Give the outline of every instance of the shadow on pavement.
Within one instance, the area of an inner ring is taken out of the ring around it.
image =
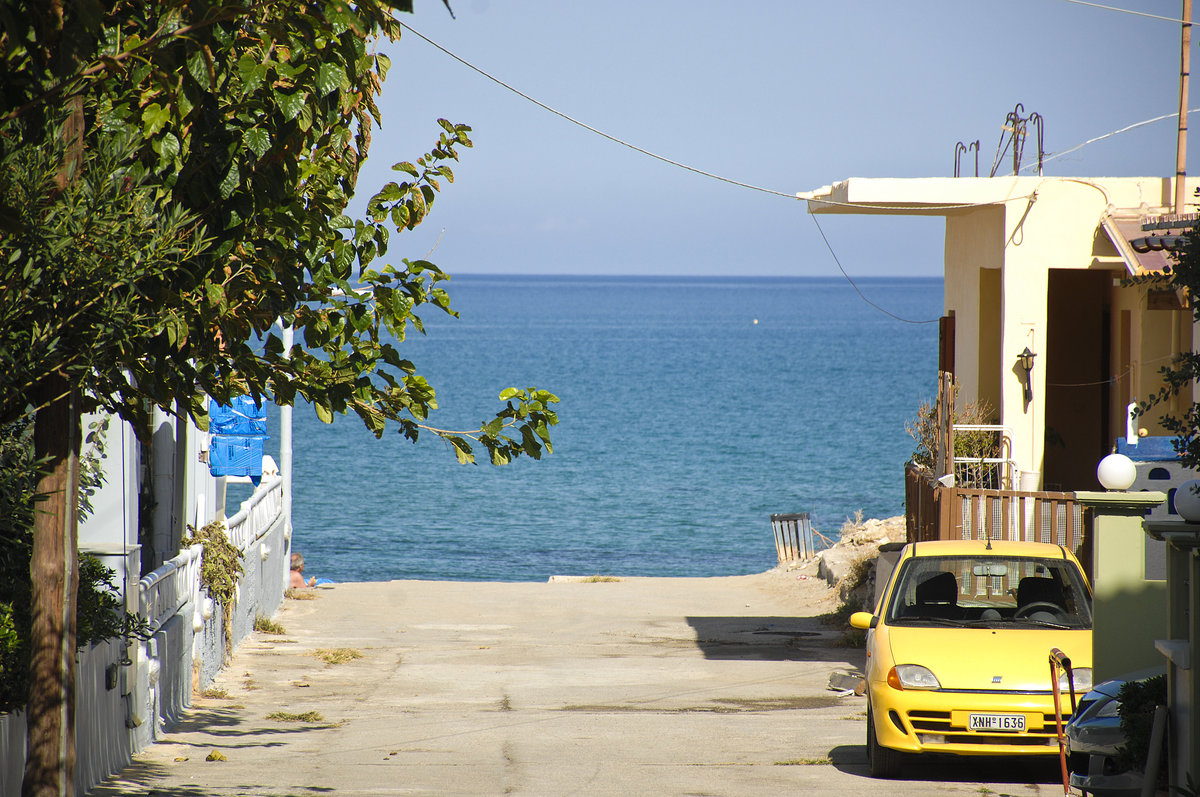
[[[942,755],[907,756],[898,781],[921,781],[935,783],[990,784],[1061,785],[1061,775],[1058,756],[1020,757],[977,757]],[[871,782],[886,784],[887,780],[873,780],[868,775],[866,749],[865,745],[846,745],[830,749],[829,756],[832,765],[843,773],[859,776]],[[998,792],[995,797],[1005,797],[1004,792]]]
[[[695,643],[707,659],[724,660],[800,661],[845,661],[847,657],[860,658],[863,651],[833,646],[839,635],[815,618],[779,616],[728,616],[724,617],[687,617],[686,622],[695,630],[696,638]]]

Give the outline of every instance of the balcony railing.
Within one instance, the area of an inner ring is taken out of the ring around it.
[[[990,453],[990,456],[968,456],[956,454],[947,461],[953,470],[956,485],[979,488],[1012,490],[1018,487],[1017,465],[1012,457],[1011,430],[1002,425],[982,424],[953,424],[953,440],[963,437],[975,444],[972,448]]]
[[[252,495],[242,503],[238,512],[226,520],[227,536],[231,543],[243,552],[276,523],[283,509],[283,480],[277,476],[272,478],[264,478]]]
[[[150,631],[156,632],[189,601],[194,603],[198,601],[200,589],[200,569],[203,546],[196,545],[183,550],[176,556],[142,578],[139,583],[139,613],[150,625]]]

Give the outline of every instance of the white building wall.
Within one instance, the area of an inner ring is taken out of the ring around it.
[[[123,640],[112,640],[81,651],[77,660],[76,746],[77,756],[75,794],[80,797],[111,774],[127,766],[133,754],[163,737],[180,719],[190,702],[195,684],[204,689],[224,664],[225,645],[221,610],[202,592],[199,599],[190,598],[145,641],[134,640],[126,660]],[[215,510],[216,482],[198,455],[205,443],[194,426],[180,427],[168,415],[157,418],[154,472],[161,510],[154,513],[156,544],[161,546],[156,566],[175,555],[185,522],[209,523]],[[287,583],[290,528],[280,493],[285,482],[278,477],[267,480],[243,506],[259,508],[249,526],[242,530],[244,571],[233,616],[233,648],[252,632],[255,618],[273,616],[282,602]],[[95,500],[96,512],[80,533],[80,550],[96,550],[104,561],[120,563],[129,575],[119,583],[133,583],[126,595],[133,611],[141,604],[139,578],[142,567],[138,546],[137,503],[138,446],[126,427],[115,419],[109,429],[108,483]],[[0,797],[16,797],[20,794],[26,750],[25,717],[20,713],[0,714]],[[191,429],[190,443],[185,432],[177,433],[177,428]],[[213,609],[204,617],[205,603]]]

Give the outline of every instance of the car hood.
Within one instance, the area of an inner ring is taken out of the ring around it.
[[[1049,655],[1052,648],[1058,648],[1070,659],[1074,667],[1091,667],[1091,630],[890,627],[888,637],[893,664],[921,664],[932,671],[943,688],[990,691],[1050,691],[1052,687],[1049,665]]]

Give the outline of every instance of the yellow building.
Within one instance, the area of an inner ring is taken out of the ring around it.
[[[880,179],[854,178],[799,195],[813,214],[868,214],[941,216],[945,218],[944,272],[943,369],[955,373],[959,403],[986,401],[1011,436],[1011,456],[1020,472],[1022,489],[1097,490],[1096,464],[1127,431],[1127,405],[1148,399],[1162,385],[1159,371],[1177,352],[1193,350],[1191,313],[1166,285],[1130,284],[1126,278],[1161,269],[1167,258],[1162,251],[1147,250],[1143,239],[1171,234],[1169,229],[1147,231],[1142,228],[1170,212],[1174,181],[1164,178],[1074,178],[1037,177]],[[1151,436],[1162,435],[1161,408],[1136,421]],[[1185,394],[1165,407],[1176,414],[1194,400]],[[1019,355],[1027,350],[1035,355],[1027,378]]]

